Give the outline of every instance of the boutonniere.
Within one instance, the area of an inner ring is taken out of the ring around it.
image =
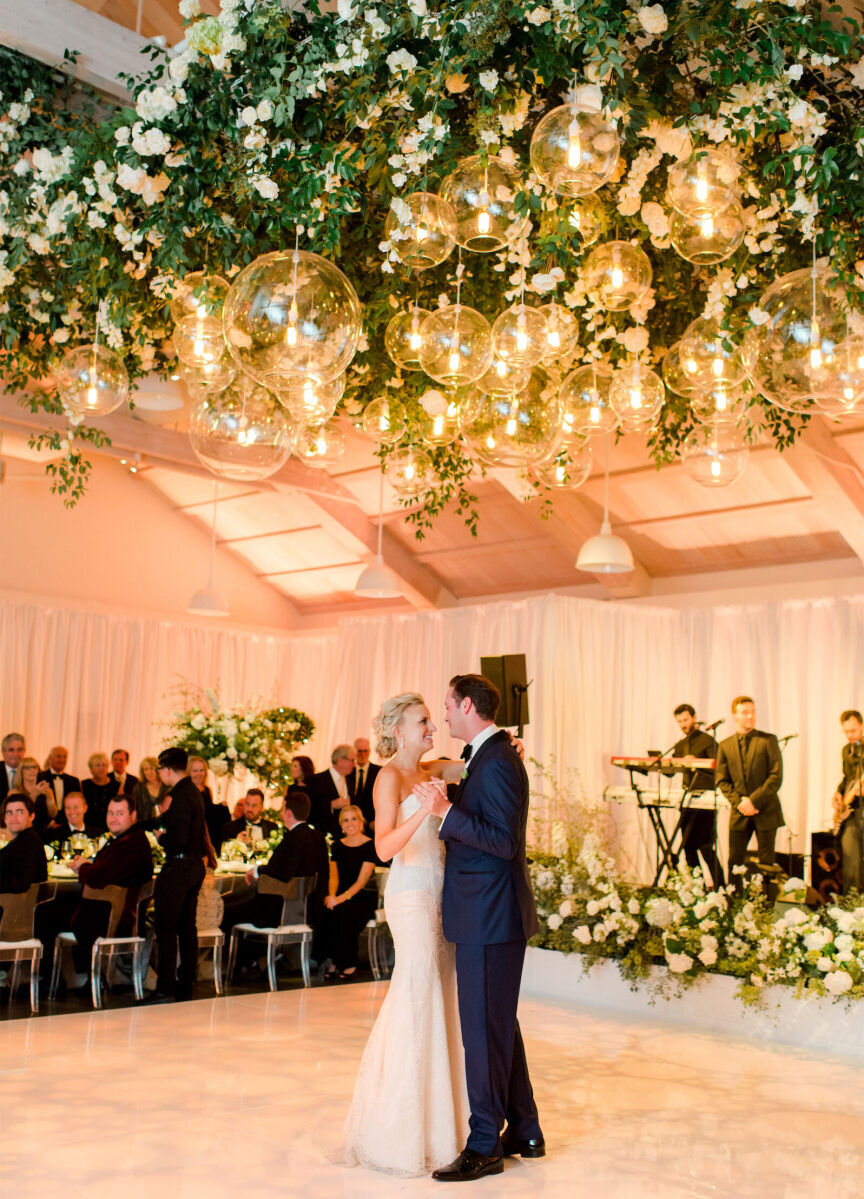
[[[460,776],[462,781],[463,781],[468,777],[468,773],[467,768],[465,768]]]

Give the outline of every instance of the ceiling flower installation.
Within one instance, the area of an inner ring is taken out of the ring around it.
[[[152,371],[181,375],[191,395],[190,436],[196,455],[218,476],[254,481],[277,471],[292,453],[318,467],[336,463],[345,439],[333,418],[348,416],[370,437],[419,534],[451,500],[473,524],[471,478],[484,468],[518,468],[547,496],[585,481],[599,435],[639,434],[657,463],[679,460],[705,486],[727,485],[745,470],[749,444],[761,436],[787,447],[815,413],[837,418],[864,403],[864,188],[864,40],[853,20],[803,0],[624,5],[615,0],[433,0],[339,1],[337,13],[285,12],[276,0],[221,0],[220,16],[201,16],[197,0],[181,0],[187,47],[173,56],[154,46],[150,70],[132,83],[134,110],[65,102],[62,77],[7,50],[0,56],[0,374],[33,405],[69,416],[66,432],[45,435],[67,456],[53,465],[55,486],[73,502],[85,487],[87,441],[100,444],[98,417],[134,398],[134,380]]]

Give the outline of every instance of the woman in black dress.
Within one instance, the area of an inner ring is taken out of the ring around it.
[[[292,758],[290,767],[293,786],[301,787],[308,790],[310,781],[315,773],[315,767],[313,761],[308,756],[302,755],[298,755]]]
[[[329,894],[325,899],[324,943],[326,947],[325,956],[331,959],[334,966],[324,977],[348,978],[356,972],[358,957],[358,937],[377,909],[377,892],[365,889],[373,875],[376,862],[374,843],[364,832],[365,821],[359,806],[349,805],[340,811],[339,822],[343,837],[334,842],[331,853]]]
[[[96,752],[89,757],[88,762],[91,777],[82,780],[81,790],[87,804],[87,822],[102,833],[107,830],[106,817],[108,801],[118,792],[118,785],[116,781],[109,778],[110,762],[106,753]]]

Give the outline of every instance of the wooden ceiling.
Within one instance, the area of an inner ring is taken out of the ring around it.
[[[139,32],[146,38],[164,36],[169,45],[174,45],[183,39],[183,22],[178,11],[178,0],[139,0],[105,0],[74,0],[75,3],[130,30]],[[214,15],[219,11],[218,0],[198,0],[202,13]],[[140,29],[138,24],[140,8]]]

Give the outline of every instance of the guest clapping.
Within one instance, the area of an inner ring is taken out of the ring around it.
[[[115,793],[134,796],[136,786],[139,780],[136,776],[128,772],[129,755],[128,751],[122,748],[113,750],[111,757],[112,768],[109,777],[117,785]]]
[[[39,781],[40,769],[38,761],[31,757],[24,757],[15,775],[15,790],[27,795],[34,804],[34,813],[33,828],[41,835],[57,814],[56,798],[47,781]]]
[[[373,841],[364,833],[364,820],[361,810],[355,805],[349,805],[340,812],[339,820],[342,836],[333,843],[330,870],[329,894],[324,901],[326,910],[322,931],[323,954],[335,964],[326,976],[347,978],[355,973],[358,960],[358,937],[377,908],[377,892],[365,889],[374,873],[376,858]]]
[[[149,820],[160,813],[160,806],[168,793],[168,789],[160,780],[158,774],[158,760],[151,755],[142,759],[139,769],[140,776],[135,788],[134,796],[137,820],[142,821]]]
[[[87,803],[91,824],[102,832],[106,829],[106,815],[108,802],[118,791],[118,785],[111,777],[109,771],[109,759],[105,753],[97,752],[89,756],[88,763],[91,777],[83,779],[81,789]]]

